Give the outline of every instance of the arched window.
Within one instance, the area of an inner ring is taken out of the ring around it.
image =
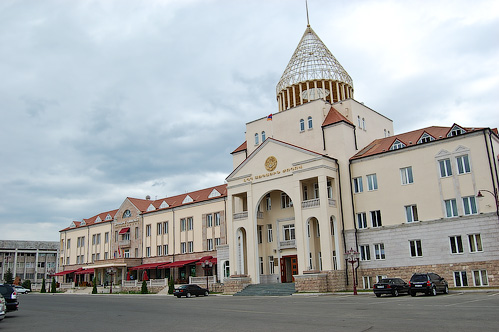
[[[266,134],[265,131],[262,131],[261,135],[262,139],[262,142],[264,142],[266,138]]]
[[[131,212],[130,210],[126,210],[123,214],[123,218],[128,218],[132,216]]]
[[[305,126],[304,121],[303,119],[300,119],[300,131],[304,131],[305,130]]]
[[[362,128],[361,121],[361,119],[359,115],[358,118],[358,127],[361,128]]]
[[[255,145],[258,145],[259,143],[259,138],[258,133],[255,133]]]
[[[308,118],[308,129],[312,129],[313,127],[312,117],[310,115]]]

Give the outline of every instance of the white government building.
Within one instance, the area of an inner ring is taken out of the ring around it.
[[[200,263],[208,261],[214,265],[211,282],[223,285],[225,293],[234,293],[249,284],[294,282],[297,291],[335,291],[352,288],[352,266],[347,262],[345,254],[351,247],[360,253],[360,264],[355,264],[357,285],[366,289],[383,276],[409,278],[416,271],[433,271],[446,278],[451,287],[499,286],[499,216],[497,199],[499,138],[497,129],[464,127],[455,123],[445,127],[433,126],[395,135],[392,120],[355,100],[352,78],[308,25],[276,88],[278,112],[249,122],[241,145],[233,151],[233,170],[226,180],[226,184],[173,197],[155,200],[127,198],[120,208],[77,222],[61,231],[61,275],[74,282],[78,275],[96,275],[100,284],[110,277],[105,272],[108,267],[116,267],[115,282],[145,276],[156,278],[172,277],[177,282],[188,282],[188,276],[205,276]]]

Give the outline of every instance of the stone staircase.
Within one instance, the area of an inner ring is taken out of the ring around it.
[[[275,283],[271,284],[253,284],[248,286],[238,293],[234,294],[234,296],[287,296],[291,295],[296,292],[294,283]]]

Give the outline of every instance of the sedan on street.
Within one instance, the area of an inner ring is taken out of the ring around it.
[[[384,278],[374,285],[373,289],[375,296],[379,297],[383,294],[389,294],[395,297],[402,293],[409,293],[409,285],[405,281],[400,278]]]
[[[182,296],[189,298],[193,296],[200,296],[198,295],[208,296],[209,292],[207,289],[199,287],[198,285],[192,284],[188,284],[186,285],[182,285],[175,289],[173,295],[179,298]]]

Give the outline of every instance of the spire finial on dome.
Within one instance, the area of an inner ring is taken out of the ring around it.
[[[306,7],[307,23],[307,27],[310,27],[309,20],[308,5],[308,1],[306,0]]]

